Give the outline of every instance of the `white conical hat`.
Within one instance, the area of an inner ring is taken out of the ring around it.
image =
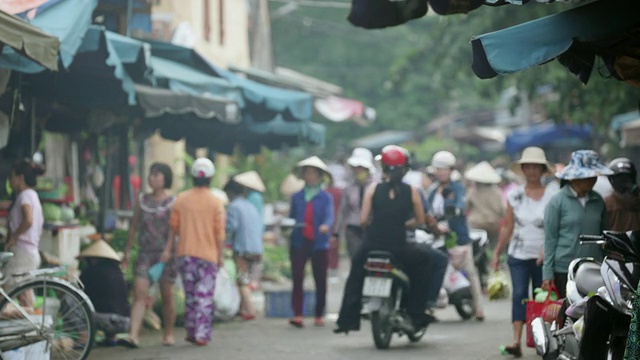
[[[308,158],[301,161],[297,164],[295,169],[297,174],[304,167],[313,167],[325,172],[325,173],[329,174],[329,170],[327,166],[320,158],[316,156],[313,156]]]
[[[285,196],[289,196],[303,189],[304,187],[304,181],[300,179],[293,174],[289,174],[283,181],[280,187],[281,194]]]
[[[121,261],[121,257],[106,241],[102,240],[97,240],[90,246],[80,253],[77,257],[78,258],[92,257],[112,259],[112,260]]]
[[[237,175],[233,177],[233,180],[239,184],[244,186],[248,188],[263,193],[266,189],[266,188],[262,180],[259,175],[256,171],[249,171]]]
[[[501,177],[499,173],[486,161],[482,161],[466,171],[464,175],[465,179],[476,182],[480,183],[491,184],[497,184],[501,182]]]

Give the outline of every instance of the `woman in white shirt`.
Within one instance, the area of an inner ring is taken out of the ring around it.
[[[555,193],[545,188],[541,181],[544,174],[550,173],[551,168],[542,149],[535,147],[530,147],[523,151],[522,158],[515,163],[513,170],[523,176],[526,182],[509,192],[505,219],[492,260],[492,266],[494,270],[498,270],[500,266],[499,261],[502,250],[508,245],[508,263],[511,275],[513,292],[512,297],[512,319],[514,340],[512,344],[501,347],[502,354],[510,354],[518,358],[522,356],[521,345],[521,340],[526,314],[526,306],[523,300],[528,299],[529,284],[532,283],[533,288],[540,287],[542,282],[542,267],[544,243],[544,213],[546,205]]]
[[[14,256],[5,264],[4,272],[10,274],[23,273],[37,269],[40,265],[39,244],[44,220],[40,201],[38,195],[34,189],[37,181],[37,176],[42,175],[45,171],[40,167],[27,159],[14,163],[9,179],[10,185],[16,196],[9,215],[9,225],[10,235],[8,240],[5,244],[5,251],[13,252]],[[11,281],[4,286],[11,287],[15,282]]]

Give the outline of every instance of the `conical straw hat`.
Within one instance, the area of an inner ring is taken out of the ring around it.
[[[92,257],[101,258],[111,259],[117,261],[121,261],[121,258],[116,252],[108,243],[103,240],[98,240],[93,244],[80,253],[77,257],[78,258]]]
[[[490,184],[498,184],[501,180],[501,176],[488,162],[484,161],[477,164],[464,173],[465,179],[479,183]]]
[[[303,189],[304,187],[304,181],[300,179],[293,174],[289,174],[282,183],[280,187],[280,191],[282,195],[289,196]]]
[[[239,184],[244,186],[248,188],[263,193],[266,189],[266,188],[262,180],[259,175],[256,171],[249,171],[237,175],[233,177],[233,180]]]
[[[326,173],[326,174],[330,174],[329,170],[327,166],[320,158],[316,156],[312,156],[299,162],[295,167],[295,171],[298,176],[300,176],[300,172],[302,168],[307,167],[313,167],[318,169]]]

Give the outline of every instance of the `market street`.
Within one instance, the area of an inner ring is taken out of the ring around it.
[[[329,315],[326,328],[314,328],[311,318],[307,320],[307,326],[302,330],[291,328],[283,318],[260,318],[256,322],[244,323],[240,320],[217,325],[214,330],[214,338],[208,347],[200,348],[184,343],[184,328],[176,329],[177,344],[173,347],[161,346],[161,333],[146,331],[142,339],[142,348],[134,350],[122,348],[95,348],[89,359],[152,360],[179,359],[258,359],[273,360],[306,359],[334,359],[369,360],[394,358],[404,360],[421,359],[512,359],[507,356],[501,357],[498,348],[511,339],[510,310],[510,301],[485,302],[486,320],[482,322],[472,321],[462,322],[452,306],[436,313],[440,321],[432,325],[423,339],[415,344],[410,344],[406,338],[394,337],[389,351],[376,350],[372,341],[369,323],[363,320],[362,331],[343,336],[334,335],[331,331],[339,304],[341,284],[333,284],[330,288]],[[534,350],[525,348],[523,359],[528,360],[539,359]]]

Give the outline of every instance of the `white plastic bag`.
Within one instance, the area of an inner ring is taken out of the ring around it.
[[[224,267],[218,270],[214,295],[215,310],[214,315],[215,319],[219,321],[226,321],[230,320],[237,315],[240,307],[240,297],[239,290],[235,282],[229,275]]]
[[[468,247],[464,246],[458,246],[448,249],[450,262],[456,270],[463,270],[465,263],[467,257]]]
[[[470,283],[463,273],[455,269],[451,263],[449,263],[446,271],[443,283],[443,287],[450,293],[452,293],[460,289],[470,286]]]

